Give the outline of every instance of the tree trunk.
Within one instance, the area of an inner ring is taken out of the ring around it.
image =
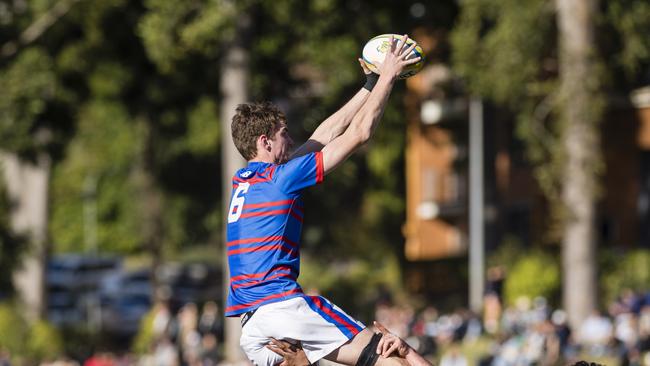
[[[247,36],[251,29],[250,19],[247,14],[240,14],[235,38],[230,45],[226,47],[226,52],[221,65],[221,83],[220,87],[222,98],[220,107],[221,113],[222,159],[222,186],[223,208],[226,218],[232,187],[231,183],[234,172],[245,165],[245,161],[235,147],[231,137],[231,123],[237,104],[248,102],[249,96],[248,92],[249,78],[249,57],[246,45],[248,41]],[[241,326],[238,318],[226,318],[224,324],[225,357],[228,362],[236,363],[246,359],[239,345],[239,340],[241,333]],[[226,229],[224,225],[223,239],[224,297],[224,310],[229,287],[229,272],[226,242]]]
[[[151,257],[151,280],[153,291],[153,301],[163,300],[158,277],[159,269],[163,259],[162,257],[163,253],[162,248],[164,238],[163,211],[163,197],[157,184],[155,170],[154,141],[155,141],[154,128],[146,117],[142,117],[139,125],[142,135],[142,149],[136,169],[135,176],[139,194],[139,211],[142,221],[141,233],[143,242],[143,246],[146,251]]]
[[[563,300],[571,326],[576,330],[582,322],[596,307],[595,235],[594,234],[597,175],[595,171],[599,152],[598,112],[595,100],[598,76],[595,71],[594,51],[593,20],[596,7],[596,0],[556,0],[559,36],[560,104],[563,129],[562,134],[562,142],[565,154],[562,172],[562,199],[565,212],[562,242]]]
[[[45,291],[45,268],[48,250],[48,224],[49,184],[51,168],[50,156],[43,152],[37,155],[35,162],[23,160],[16,154],[7,152],[0,152],[0,161],[6,182],[10,205],[10,222],[11,228],[16,234],[25,236],[28,241],[28,249],[21,255],[22,263],[18,266],[13,278],[14,286],[24,307],[25,314],[31,322],[41,318],[45,315],[46,302]]]

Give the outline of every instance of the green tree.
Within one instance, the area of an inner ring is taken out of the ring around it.
[[[25,246],[25,242],[24,238],[19,236],[12,232],[9,223],[9,216],[8,211],[9,205],[7,201],[8,196],[5,191],[4,181],[0,179],[0,299],[10,297],[14,295],[14,288],[12,280],[12,275],[20,262],[20,258]]]
[[[409,9],[419,2],[396,3],[389,1],[373,3],[337,0],[316,1],[282,0],[276,2],[208,0],[185,2],[166,0],[107,0],[102,2],[27,0],[28,10],[12,9],[12,22],[0,22],[6,55],[0,66],[0,76],[10,96],[0,101],[2,149],[33,161],[39,151],[45,151],[52,165],[50,232],[55,251],[91,251],[152,254],[154,264],[196,244],[219,244],[222,231],[222,189],[229,190],[220,182],[221,148],[230,137],[224,128],[229,125],[224,84],[227,61],[241,36],[247,37],[250,97],[241,99],[277,101],[286,111],[296,140],[304,140],[317,124],[343,104],[361,86],[363,77],[356,60],[365,41],[378,33],[410,31],[415,26],[437,23],[440,30],[450,28],[455,12],[454,1],[439,2],[424,15],[413,16]],[[401,255],[403,211],[403,135],[402,88],[397,89],[372,145],[345,164],[324,185],[309,194],[304,246],[319,267],[327,268],[332,261],[349,262],[348,271],[337,275],[340,282],[353,275],[350,283],[360,283],[389,267],[392,274]],[[43,14],[48,14],[46,31],[28,37],[21,36]],[[322,285],[325,293],[334,291],[336,280],[319,283],[315,275],[313,285]],[[42,125],[50,132],[37,140]],[[371,270],[371,275],[361,275],[359,268]],[[250,18],[250,28],[246,30],[244,19]]]
[[[83,30],[83,37],[69,40],[60,59],[76,82],[75,88],[78,128],[66,152],[65,158],[55,172],[54,196],[53,236],[60,250],[86,250],[95,247],[102,251],[125,253],[147,252],[158,258],[176,251],[183,245],[209,242],[214,225],[219,180],[204,173],[218,168],[218,129],[214,129],[217,110],[209,83],[216,81],[216,72],[206,73],[208,62],[192,56],[171,72],[158,69],[150,59],[137,29],[148,11],[139,4],[125,1],[112,1],[101,5],[81,4],[69,14],[69,21]],[[84,206],[97,205],[96,216],[84,219]],[[94,219],[97,223],[96,235],[86,232]],[[87,242],[96,236],[96,245]]]
[[[16,266],[15,281],[16,288],[24,303],[26,312],[32,320],[42,315],[45,302],[43,297],[44,265],[48,249],[49,183],[52,162],[66,142],[70,127],[68,111],[63,107],[65,97],[61,91],[61,83],[53,56],[57,51],[55,31],[47,32],[47,36],[42,36],[69,8],[71,1],[54,6],[49,1],[16,3],[4,6],[3,15],[6,19],[1,23],[0,80],[4,87],[0,105],[0,163],[8,200],[9,236],[21,235],[26,239],[25,255],[20,265]]]
[[[607,103],[603,95],[608,91],[629,92],[643,76],[643,69],[647,67],[650,42],[644,35],[650,30],[650,9],[644,1],[575,2],[565,1],[552,2],[541,0],[514,1],[508,0],[496,1],[473,0],[462,3],[459,21],[452,35],[455,70],[465,79],[471,92],[485,97],[514,112],[517,118],[517,133],[527,144],[528,156],[536,167],[535,174],[540,186],[551,204],[554,219],[551,240],[561,240],[563,249],[564,301],[574,325],[582,320],[593,306],[595,297],[594,208],[598,191],[598,178],[603,170],[599,146],[599,123]]]
[[[25,321],[24,315],[19,312],[17,306],[7,302],[2,302],[0,305],[0,348],[9,352],[12,357],[12,362],[28,364],[33,364],[45,359],[53,359],[60,355],[63,350],[61,334],[48,323],[44,321],[38,321],[31,325]]]
[[[536,249],[535,251],[519,256],[513,266],[508,271],[508,275],[505,282],[504,289],[504,293],[505,299],[508,304],[515,304],[518,298],[523,297],[530,299],[540,296],[550,300],[554,299],[560,287],[560,267],[555,257]]]

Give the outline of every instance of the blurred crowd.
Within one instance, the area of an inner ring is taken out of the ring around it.
[[[596,311],[589,316],[578,329],[571,329],[565,312],[561,309],[552,309],[545,298],[540,297],[533,299],[522,297],[512,306],[502,308],[499,293],[487,292],[485,300],[485,311],[482,317],[462,309],[449,313],[439,313],[436,308],[429,306],[418,312],[408,306],[394,306],[387,303],[378,304],[375,317],[393,332],[407,341],[411,346],[430,360],[443,349],[438,364],[442,366],[467,366],[471,359],[478,359],[477,365],[511,366],[518,365],[547,365],[570,364],[581,358],[617,360],[618,365],[650,365],[650,293],[643,294],[625,290],[617,300],[603,313]],[[461,349],[488,349],[484,354],[464,354]],[[475,346],[480,342],[488,341],[489,345]]]
[[[182,306],[177,312],[173,312],[167,303],[157,303],[152,310],[151,327],[142,341],[148,344],[148,349],[144,354],[137,356],[131,352],[120,354],[111,352],[99,351],[81,363],[70,360],[62,359],[47,363],[42,363],[41,366],[179,366],[215,366],[222,360],[219,342],[223,335],[223,314],[215,302],[209,301],[200,308],[194,303],[188,303]]]
[[[197,305],[193,303],[183,305],[174,317],[168,305],[164,303],[158,303],[153,309],[152,334],[149,352],[140,358],[138,364],[142,366],[174,366],[178,365],[199,366],[212,366],[218,364],[221,359],[221,354],[219,350],[219,341],[223,334],[223,315],[218,306],[215,302],[206,302],[200,312]]]

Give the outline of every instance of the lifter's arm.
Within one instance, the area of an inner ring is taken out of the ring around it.
[[[376,352],[382,357],[396,356],[406,360],[410,366],[432,366],[432,363],[419,354],[404,341],[395,335],[391,333],[381,324],[375,321],[374,325],[383,335],[377,347]],[[270,342],[266,347],[277,354],[283,357],[283,361],[276,366],[309,366],[310,364],[302,347],[298,344],[292,344],[283,340],[278,341],[272,337]]]
[[[290,159],[302,156],[311,152],[321,151],[323,147],[342,134],[346,129],[354,117],[359,111],[370,95],[370,91],[364,86],[342,107],[319,125],[307,141],[293,152]],[[358,60],[367,78],[372,78],[373,74],[361,59]]]
[[[382,115],[395,81],[405,66],[418,62],[420,58],[405,60],[416,45],[414,42],[410,47],[406,47],[408,36],[404,35],[398,44],[391,39],[391,50],[387,53],[383,63],[380,68],[380,76],[378,81],[367,100],[353,118],[349,126],[343,134],[325,146],[322,151],[323,155],[324,173],[329,173],[361,146],[369,140],[377,126]]]

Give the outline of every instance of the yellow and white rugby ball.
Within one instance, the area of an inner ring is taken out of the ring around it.
[[[375,37],[368,41],[365,45],[362,52],[362,59],[371,71],[378,73],[378,66],[384,59],[387,53],[390,49],[390,40],[392,35],[395,42],[399,42],[403,36],[396,34],[383,34]],[[404,79],[414,75],[423,68],[425,56],[421,47],[417,45],[406,58],[409,59],[421,57],[419,61],[413,64],[406,66],[399,76],[400,79]],[[409,38],[407,47],[416,42]]]

